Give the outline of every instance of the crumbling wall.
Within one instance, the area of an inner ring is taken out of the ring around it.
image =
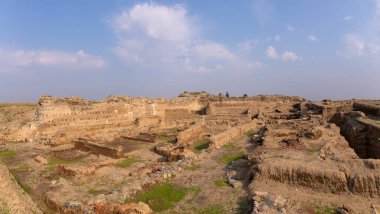
[[[202,121],[195,124],[186,130],[183,131],[178,134],[177,139],[177,143],[179,144],[183,144],[183,143],[187,144],[195,141],[202,138],[205,133],[205,125],[204,121]]]
[[[242,125],[235,127],[233,127],[221,133],[211,136],[210,138],[211,144],[210,142],[210,147],[214,147],[218,148],[236,138],[237,138],[241,136],[248,131],[252,129],[253,130],[257,130],[259,127],[261,123],[257,120],[253,120],[252,122]]]
[[[353,110],[353,102],[351,101],[337,101],[333,102],[329,101],[322,101],[324,102],[307,103],[308,109],[317,113],[321,113],[322,114],[322,118],[328,121],[329,120],[337,113],[340,112],[348,112]]]
[[[89,141],[78,139],[80,140],[75,141],[75,149],[81,150],[84,151],[89,151],[94,154],[97,155],[101,155],[114,158],[120,158],[124,157],[125,152],[123,148],[123,147],[120,146],[115,148],[109,146],[105,146],[92,142],[87,142]]]
[[[177,98],[169,100],[165,99],[132,98],[126,97],[110,97],[103,101],[96,102],[78,98],[63,98],[41,97],[34,121],[36,128],[35,141],[55,144],[72,143],[73,139],[90,135],[95,139],[101,131],[101,137],[111,140],[121,135],[135,135],[142,131],[143,132],[154,130],[188,126],[192,123],[198,121],[201,117],[195,113],[204,108],[205,104],[198,98],[190,97]]]
[[[60,175],[67,176],[81,176],[94,174],[97,169],[107,166],[111,166],[115,164],[117,160],[110,159],[106,159],[104,160],[98,160],[95,162],[87,164],[73,165],[68,165],[62,164],[58,166],[58,172]]]
[[[346,174],[336,169],[322,168],[318,165],[310,165],[312,164],[305,165],[301,163],[293,163],[289,161],[283,162],[277,161],[275,162],[260,164],[256,165],[254,169],[255,171],[255,180],[261,180],[270,179],[281,182],[297,185],[303,186],[335,193],[348,192]]]

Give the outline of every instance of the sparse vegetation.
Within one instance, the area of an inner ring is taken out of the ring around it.
[[[337,208],[336,206],[326,207],[317,206],[317,208],[316,206],[317,210],[316,214],[338,214],[339,212],[338,213]]]
[[[247,212],[249,209],[249,202],[247,197],[242,197],[241,199],[240,197],[237,203],[238,205],[238,209],[237,214],[243,214],[247,213]]]
[[[214,204],[216,205],[212,205],[206,208],[199,211],[198,214],[219,214],[226,213],[226,211],[223,206],[224,205],[218,204]]]
[[[4,202],[0,202],[0,214],[10,214],[9,210],[7,206]]]
[[[308,145],[307,152],[310,154],[312,154],[320,151],[324,144],[322,143],[311,143]]]
[[[200,187],[192,187],[191,189],[190,187],[190,191],[193,193],[193,197],[192,198],[187,200],[186,203],[188,204],[192,204],[194,199],[197,198],[202,191],[202,188]],[[194,207],[195,209],[193,210],[196,210],[196,208]]]
[[[27,194],[32,194],[32,188],[27,184],[23,182],[21,182],[21,179],[19,175],[15,170],[10,170],[10,172],[15,180],[20,186]]]
[[[79,163],[77,162],[85,163],[83,159],[79,158],[70,160],[66,160],[55,156],[50,156],[48,159],[48,165],[53,166],[59,165],[62,164]]]
[[[176,144],[176,137],[174,136],[161,136],[160,135],[159,140],[164,141],[168,143],[174,144],[175,142]]]
[[[219,162],[225,164],[229,165],[230,164],[234,161],[240,159],[244,157],[244,152],[237,152],[239,153],[227,154],[222,156],[219,160]]]
[[[105,192],[105,190],[97,189],[89,189],[88,192],[88,194],[95,195],[93,196],[101,194]]]
[[[199,170],[201,167],[201,166],[197,164],[193,164],[185,168],[186,170],[193,171]]]
[[[26,171],[31,170],[31,168],[29,164],[25,163],[24,163],[17,168],[21,171]]]
[[[214,180],[214,184],[216,187],[220,187],[229,186],[228,181],[229,180],[225,177],[226,178]]]
[[[201,139],[203,140],[199,140],[194,146],[193,151],[195,152],[203,150],[208,148],[210,144],[210,141],[207,139]]]
[[[16,156],[16,152],[12,150],[8,149],[4,149],[6,150],[0,150],[0,160],[5,163],[9,163],[7,162],[12,158]]]
[[[245,134],[248,138],[252,138],[254,136],[255,132],[252,130],[248,130],[250,131],[245,132]]]
[[[22,143],[22,141],[15,141],[9,140],[4,142],[6,143],[4,144],[15,144]]]
[[[137,195],[131,200],[126,200],[126,202],[136,201],[135,202],[141,201],[148,204],[151,208],[152,210],[156,212],[160,212],[169,209],[184,198],[188,193],[190,189],[178,187],[173,185],[174,184],[166,183],[162,183],[164,184],[159,184],[155,185],[149,189],[145,192]]]
[[[227,150],[231,150],[236,148],[237,146],[236,147],[236,142],[229,142],[229,143],[222,145],[222,148]]]
[[[131,166],[133,164],[139,162],[141,162],[141,160],[134,157],[128,157],[124,159],[117,163],[117,166],[123,168],[127,168]]]

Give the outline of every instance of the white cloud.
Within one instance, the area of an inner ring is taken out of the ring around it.
[[[352,16],[345,16],[343,19],[346,21],[350,21],[354,19],[354,17]]]
[[[345,45],[343,50],[338,51],[337,55],[344,57],[351,58],[351,57],[364,55],[365,47],[365,42],[357,36],[353,34],[347,34],[349,35],[345,35],[343,40]]]
[[[282,60],[287,61],[297,61],[299,58],[296,53],[289,51],[285,51],[281,56]]]
[[[196,44],[193,48],[195,54],[203,59],[215,59],[226,60],[230,60],[234,59],[234,55],[224,46],[221,44],[216,43],[212,42],[204,42],[206,43]]]
[[[293,26],[289,25],[287,26],[287,30],[291,32],[295,31],[295,28]]]
[[[380,44],[372,43],[368,43],[367,46],[370,53],[370,54],[375,55],[379,53],[380,53]]]
[[[278,54],[276,49],[272,46],[270,46],[266,49],[265,53],[268,58],[273,59],[280,59],[284,61],[295,61],[300,60],[300,57],[295,53],[291,51],[286,51],[284,52],[280,55]]]
[[[2,70],[11,71],[21,68],[25,67],[38,66],[40,67],[55,66],[78,69],[98,69],[104,67],[106,63],[106,61],[99,57],[93,56],[86,53],[82,50],[80,50],[75,53],[71,53],[59,51],[35,51],[13,50],[0,49],[0,63]]]
[[[277,51],[276,50],[273,46],[269,46],[266,50],[265,53],[267,57],[273,59],[277,59],[278,57]]]
[[[344,46],[341,50],[337,51],[337,55],[341,57],[350,58],[362,56],[377,56],[380,52],[380,40],[375,40],[367,41],[359,37],[358,35],[354,34],[348,34],[343,37],[343,42]]]
[[[246,41],[239,43],[237,46],[240,51],[247,52],[253,49],[255,45],[256,46],[258,43],[258,41],[256,40],[246,40]]]
[[[143,4],[138,4],[128,11],[124,11],[116,18],[115,22],[115,26],[118,31],[125,32],[135,31],[138,30],[152,38],[159,40],[176,41],[174,42],[184,41],[188,40],[191,35],[190,22],[186,15],[186,11],[181,5],[176,5],[172,7],[168,7],[154,4],[150,3],[145,3]]]
[[[306,38],[310,41],[317,41],[317,37],[313,35],[310,35]]]
[[[132,66],[137,70],[183,71],[198,72],[245,69],[250,70],[260,67],[258,63],[252,63],[240,55],[223,44],[203,39],[198,31],[198,26],[194,24],[185,7],[181,5],[168,6],[151,3],[145,3],[141,4],[137,4],[131,8],[124,11],[115,17],[112,23],[118,40],[117,46],[113,48],[114,53],[128,66]],[[246,41],[238,45],[237,49],[241,51],[249,51],[254,44],[254,41]]]

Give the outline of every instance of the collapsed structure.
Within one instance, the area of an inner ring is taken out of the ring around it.
[[[245,149],[241,168],[248,172],[243,173],[233,169],[234,164],[227,167],[226,171],[229,185],[244,190],[250,204],[244,212],[251,213],[270,212],[312,213],[316,208],[313,200],[318,200],[318,204],[338,204],[334,209],[342,213],[365,213],[376,210],[380,197],[380,102],[359,100],[311,102],[299,97],[279,96],[263,96],[232,98],[211,95],[205,92],[189,93],[185,92],[173,99],[161,98],[157,99],[122,97],[109,97],[102,101],[90,101],[79,98],[56,98],[47,96],[41,97],[33,118],[19,127],[0,134],[5,144],[2,151],[16,151],[17,155],[7,158],[8,168],[21,178],[19,182],[28,184],[33,191],[31,196],[42,210],[51,210],[63,213],[116,213],[121,210],[139,213],[151,213],[151,209],[144,203],[123,203],[136,194],[176,174],[179,180],[184,168],[211,160],[210,156],[223,155],[218,153],[235,142]],[[25,163],[34,170],[20,170]],[[95,187],[105,190],[95,193],[89,191]],[[364,201],[361,205],[351,205],[356,201]],[[27,143],[6,143],[12,140]],[[124,161],[134,162],[131,166]],[[295,187],[299,192],[290,191]]]

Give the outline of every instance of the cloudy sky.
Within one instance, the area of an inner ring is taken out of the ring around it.
[[[326,98],[340,99],[361,98],[380,98],[380,0],[235,0],[180,1],[88,0],[0,0],[0,102],[37,101],[40,95],[67,96],[79,96],[91,99],[102,99],[109,95],[123,95],[157,97],[163,96],[172,97],[183,91],[196,91],[205,90],[215,94],[228,92],[232,95],[280,94],[301,96],[314,100]]]

